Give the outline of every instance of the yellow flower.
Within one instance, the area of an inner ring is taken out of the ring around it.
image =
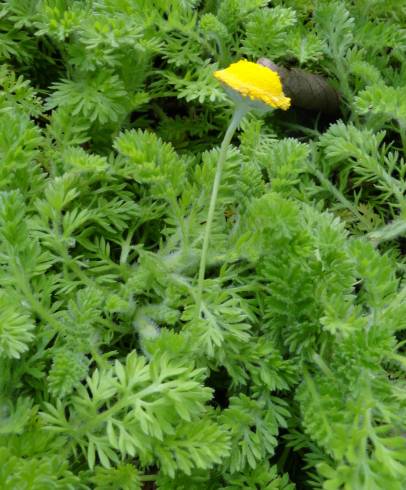
[[[258,100],[275,108],[280,108],[286,111],[290,106],[290,99],[284,95],[282,85],[278,73],[264,66],[245,60],[241,60],[232,64],[228,68],[214,72],[214,76],[219,80],[242,95],[248,97],[253,100]]]

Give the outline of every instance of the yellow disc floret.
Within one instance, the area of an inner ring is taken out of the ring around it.
[[[248,97],[253,100],[259,100],[272,107],[287,110],[290,106],[290,99],[284,95],[282,85],[278,73],[264,66],[245,60],[241,60],[232,64],[228,68],[214,72],[214,76],[219,80],[242,95]]]

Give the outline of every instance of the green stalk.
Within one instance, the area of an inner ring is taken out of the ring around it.
[[[398,119],[399,131],[402,145],[404,154],[406,154],[406,121],[402,120],[403,119]]]
[[[315,168],[312,168],[311,171],[318,179],[322,185],[324,185],[327,190],[346,208],[349,209],[358,220],[362,220],[362,216],[352,202],[347,199],[328,178],[326,178],[322,172]]]
[[[210,236],[214,215],[218,192],[221,180],[222,172],[227,153],[227,150],[235,131],[247,110],[247,108],[243,105],[236,107],[229,125],[221,145],[211,196],[203,243],[198,278],[197,301],[198,310],[200,314],[201,307],[203,287],[208,248]]]
[[[376,246],[385,241],[393,240],[399,237],[406,235],[406,219],[398,218],[391,222],[378,229],[368,233],[366,236],[372,241],[373,241]]]

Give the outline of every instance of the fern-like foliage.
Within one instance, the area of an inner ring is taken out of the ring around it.
[[[397,0],[326,1],[198,0],[11,0],[0,4],[0,335],[0,489],[224,489],[251,488],[291,490],[298,488],[341,490],[405,489],[405,281],[404,238],[406,229],[405,182],[405,10]],[[340,110],[335,119],[295,108],[266,115],[247,114],[228,148],[211,233],[200,310],[197,306],[197,276],[219,146],[233,109],[212,73],[243,57],[253,61],[265,55],[288,69],[297,67],[322,76],[338,91]]]
[[[209,420],[196,422],[203,410],[204,402],[211,398],[210,389],[201,386],[203,370],[189,367],[162,357],[148,363],[134,352],[127,357],[125,365],[117,361],[111,369],[100,372],[96,369],[91,378],[87,378],[87,388],[80,384],[69,408],[63,406],[60,402],[55,406],[48,404],[47,409],[42,415],[47,428],[57,433],[69,434],[72,439],[71,450],[81,449],[86,456],[89,466],[93,468],[97,459],[106,468],[118,461],[118,454],[138,457],[146,464],[150,464],[156,458],[164,473],[174,476],[176,468],[189,474],[192,468],[208,468],[222,460],[229,447],[227,432]],[[189,438],[191,426],[198,427],[200,422],[201,428],[197,429],[194,438]],[[68,408],[69,416],[64,415]]]

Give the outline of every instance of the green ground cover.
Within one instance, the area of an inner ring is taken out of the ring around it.
[[[251,489],[401,490],[406,488],[406,335],[405,241],[406,231],[406,3],[402,0],[275,0],[9,0],[0,3],[0,486],[1,490],[88,489],[148,490]],[[340,95],[339,110],[315,112],[293,105],[289,110],[245,116],[228,150],[211,233],[200,310],[197,283],[203,237],[220,144],[234,108],[213,72],[243,58],[254,61],[263,56],[283,66],[322,75]]]

